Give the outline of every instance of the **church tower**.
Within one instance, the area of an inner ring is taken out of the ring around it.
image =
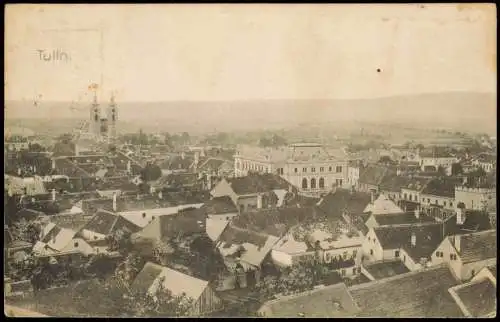
[[[116,127],[118,119],[118,110],[116,105],[115,98],[114,94],[112,94],[108,108],[107,112],[108,126],[108,140],[113,143],[116,138]]]
[[[100,112],[100,108],[99,104],[97,100],[97,95],[95,91],[94,93],[93,104],[91,105],[90,110],[90,133],[93,135],[98,137],[100,134],[100,123],[101,117]]]

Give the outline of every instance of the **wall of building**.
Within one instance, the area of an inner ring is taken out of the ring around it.
[[[484,268],[488,266],[495,265],[498,259],[494,258],[490,258],[485,260],[468,263],[462,265],[460,273],[460,277],[462,281],[467,281],[474,277],[477,274]]]
[[[401,249],[398,251],[400,252],[400,256],[399,257],[402,263],[411,271],[417,270],[422,268],[422,265],[411,257],[408,254],[405,250]]]
[[[293,265],[293,260],[292,255],[276,250],[271,250],[271,258],[273,262],[279,266],[281,266],[288,267]]]
[[[431,256],[431,265],[438,265],[444,263],[448,263],[453,272],[454,272],[455,276],[460,277],[461,275],[461,270],[462,264],[460,258],[459,258],[455,248],[450,241],[449,238],[445,238],[441,244],[436,249]],[[438,258],[437,252],[442,252],[443,256]],[[457,259],[452,261],[451,255],[456,255]]]
[[[432,166],[436,167],[436,168],[440,166],[446,169],[446,168],[451,167],[452,164],[458,162],[457,158],[452,157],[448,158],[432,158],[424,157],[420,159],[420,163],[422,171],[424,171],[425,166]]]
[[[197,315],[201,315],[217,311],[222,308],[222,302],[220,298],[214,292],[211,287],[206,287],[200,297],[196,302],[194,306],[193,312]]]
[[[496,189],[477,189],[471,188],[457,187],[455,190],[455,199],[457,203],[462,202],[465,204],[466,209],[472,209],[479,210],[486,206],[488,209],[496,207]]]
[[[421,194],[419,199],[422,206],[429,206],[434,205],[443,206],[444,209],[452,210],[456,208],[455,198],[451,197],[438,196],[425,194]]]
[[[376,261],[384,259],[384,251],[379,243],[373,230],[371,229],[367,234],[363,242],[361,249],[362,250],[364,259],[370,261]]]

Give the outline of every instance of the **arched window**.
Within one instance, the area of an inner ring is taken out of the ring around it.
[[[319,181],[319,188],[323,188],[325,187],[324,178],[320,178]]]
[[[303,189],[307,189],[308,185],[307,179],[305,178],[303,178],[302,183],[302,187]]]
[[[311,180],[310,187],[311,185],[311,189],[315,189],[316,187],[316,180],[317,179],[313,178]]]

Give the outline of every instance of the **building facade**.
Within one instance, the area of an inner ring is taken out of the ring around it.
[[[348,163],[346,159],[331,156],[321,144],[294,144],[279,150],[271,150],[255,149],[252,151],[240,151],[235,156],[235,176],[246,176],[249,172],[272,173],[277,174],[299,189],[299,193],[303,195],[316,196],[329,192],[333,186],[343,187],[347,184],[348,170]]]

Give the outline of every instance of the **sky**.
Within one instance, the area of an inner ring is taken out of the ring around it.
[[[205,101],[271,99],[352,99],[450,91],[496,92],[496,11],[494,5],[467,5],[408,4],[394,5],[286,4],[216,5],[212,4],[144,5],[6,5],[5,96],[7,100],[90,101],[89,84],[99,84],[99,95],[109,97],[113,92],[120,101]]]

